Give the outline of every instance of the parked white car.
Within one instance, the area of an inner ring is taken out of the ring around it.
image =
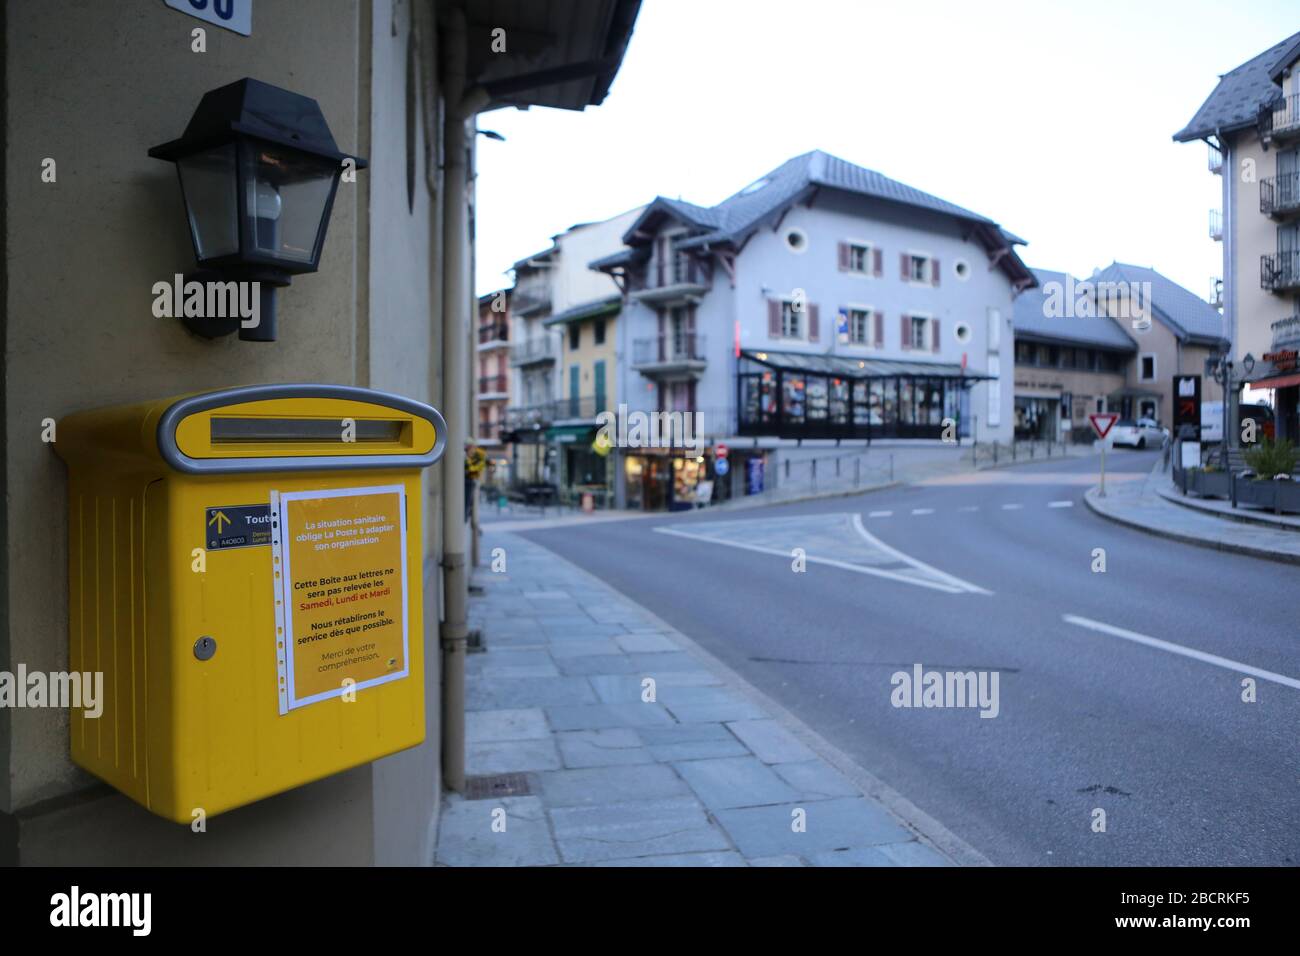
[[[1159,448],[1163,446],[1168,436],[1166,430],[1151,418],[1140,418],[1135,421],[1130,419],[1122,419],[1116,422],[1111,431],[1112,442],[1113,446],[1122,446],[1143,449],[1149,447]]]

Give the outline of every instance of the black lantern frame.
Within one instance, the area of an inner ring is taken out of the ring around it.
[[[367,167],[366,159],[339,151],[316,100],[247,77],[205,94],[181,137],[150,149],[149,156],[176,163],[199,274],[187,278],[205,280],[258,281],[261,285],[261,322],[256,328],[242,329],[238,318],[183,318],[190,329],[209,338],[238,330],[242,339],[273,342],[276,337],[275,289],[289,285],[292,276],[317,271],[344,163],[350,159],[357,170]],[[285,240],[290,225],[296,245]],[[214,240],[220,243],[215,250],[207,248]]]

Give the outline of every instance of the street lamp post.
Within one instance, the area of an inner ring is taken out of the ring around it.
[[[238,330],[242,340],[272,341],[276,339],[275,289],[289,285],[292,276],[317,270],[337,187],[345,167],[365,168],[366,160],[339,151],[318,104],[311,98],[248,78],[205,93],[181,138],[150,148],[149,156],[176,163],[199,274],[196,279],[259,282],[261,294],[259,324],[245,329],[237,317],[182,317],[189,329],[209,339]]]

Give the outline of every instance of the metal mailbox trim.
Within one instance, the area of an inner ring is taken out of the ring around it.
[[[440,412],[431,406],[402,396],[352,386],[324,384],[278,384],[229,388],[184,398],[169,406],[159,420],[156,433],[157,444],[163,460],[178,472],[199,475],[295,471],[369,470],[387,468],[422,468],[436,463],[446,450],[447,424]],[[255,401],[294,398],[325,398],[370,403],[413,414],[430,422],[435,430],[435,444],[428,453],[419,454],[346,455],[195,459],[180,451],[175,436],[177,426],[187,416],[219,407]]]

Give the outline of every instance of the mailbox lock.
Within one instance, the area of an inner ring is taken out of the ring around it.
[[[199,638],[195,643],[193,649],[195,657],[200,661],[208,661],[215,655],[217,646],[215,639],[206,635]]]

